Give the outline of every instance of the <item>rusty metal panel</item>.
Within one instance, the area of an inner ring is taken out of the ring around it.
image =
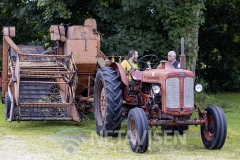
[[[64,45],[64,52],[68,55],[73,54],[74,62],[75,60],[76,65],[94,64],[96,65],[97,64],[97,60],[96,58],[98,50],[97,49],[97,40],[67,40],[65,44]],[[96,66],[95,67],[90,69],[91,70],[95,70]]]
[[[5,26],[7,27],[3,27],[3,34],[4,36],[15,37],[15,27],[13,26]]]
[[[66,42],[64,41],[66,40],[65,33],[65,29],[63,25],[51,25],[50,29],[51,39],[51,40],[56,41]]]

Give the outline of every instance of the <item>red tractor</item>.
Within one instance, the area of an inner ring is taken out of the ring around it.
[[[140,66],[139,70],[134,70],[130,72],[132,80],[128,80],[126,73],[120,63],[113,62],[108,66],[99,69],[96,75],[94,87],[94,113],[97,133],[102,136],[117,136],[121,127],[122,118],[127,117],[127,123],[128,137],[132,151],[135,152],[146,152],[149,144],[149,133],[148,126],[161,126],[162,130],[178,131],[178,133],[183,134],[188,130],[188,125],[200,125],[201,135],[204,146],[208,149],[221,149],[225,142],[227,131],[227,125],[225,116],[223,110],[216,106],[207,107],[204,111],[201,111],[199,107],[194,104],[194,75],[192,71],[181,69],[174,69],[173,66],[166,61],[161,61],[160,64],[157,56],[153,55],[147,55],[139,58],[138,65]],[[195,108],[198,111],[199,119],[191,119],[190,117],[194,111]],[[201,90],[202,86],[197,84],[197,90]],[[180,62],[183,69],[182,62]]]

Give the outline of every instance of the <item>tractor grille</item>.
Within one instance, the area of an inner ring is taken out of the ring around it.
[[[179,78],[170,78],[166,80],[166,104],[168,108],[178,108],[180,105],[180,91],[179,86],[180,88],[179,82]]]
[[[180,105],[180,87],[179,78],[170,78],[166,80],[166,106],[169,108],[178,108]],[[194,91],[193,93],[194,85],[193,87],[194,83],[193,78],[187,77],[184,80],[184,103],[183,101],[184,107],[189,108],[194,106]]]
[[[194,87],[194,83],[193,78],[187,77],[184,80],[184,107],[189,108],[194,106],[194,90],[193,92]]]

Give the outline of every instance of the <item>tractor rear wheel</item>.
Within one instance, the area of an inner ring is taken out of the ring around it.
[[[207,126],[203,125],[202,127],[201,125],[201,133],[202,141],[206,149],[221,149],[225,142],[227,133],[227,125],[225,116],[223,110],[220,108],[215,106],[211,106],[205,109],[206,112],[207,110],[207,116],[208,122]]]
[[[132,151],[135,152],[139,153],[140,152],[142,153],[147,151],[149,143],[148,123],[148,121],[145,112],[142,110],[144,109],[138,108],[137,107],[132,109],[131,109],[128,115],[128,120],[127,124],[128,132],[128,137]]]
[[[121,83],[119,75],[118,76],[117,71],[110,67],[104,67],[97,72],[95,80],[94,89],[94,114],[96,126],[97,133],[102,136],[117,136],[121,128],[122,114],[122,101],[123,103],[122,96]]]
[[[8,92],[6,92],[5,95],[5,115],[6,121],[8,119],[10,115],[11,103],[11,102]]]

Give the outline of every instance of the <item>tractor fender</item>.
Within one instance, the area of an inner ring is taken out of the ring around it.
[[[110,65],[110,68],[111,66],[114,70],[118,71],[118,74],[120,77],[122,84],[123,100],[125,100],[127,96],[128,93],[129,83],[126,72],[125,71],[121,65],[121,64],[114,62],[113,61]]]

